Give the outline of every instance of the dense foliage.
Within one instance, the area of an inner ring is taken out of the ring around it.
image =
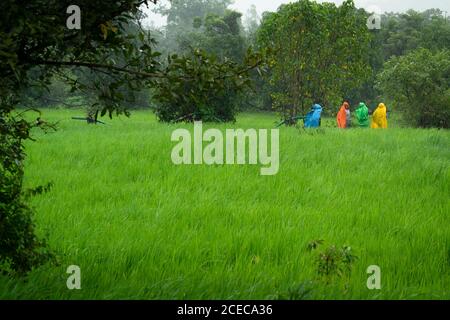
[[[378,77],[380,88],[391,101],[392,105],[403,111],[410,123],[419,127],[433,127],[450,128],[450,50],[444,50],[434,53],[426,49],[420,49],[403,56],[395,57],[386,63],[384,71],[380,73]]]
[[[201,1],[175,0],[169,8],[162,4],[154,10],[167,18],[167,26],[162,30],[158,30],[164,35],[159,39],[158,48],[161,52],[175,52],[179,55],[188,55],[193,59],[191,65],[184,67],[191,68],[197,65],[199,73],[207,69],[199,65],[207,66],[212,60],[219,64],[231,66],[245,62],[248,45],[241,21],[242,14],[227,8],[231,2],[227,0]],[[247,98],[249,90],[243,91],[249,87],[241,85],[248,82],[243,79],[236,82],[225,80],[217,87],[210,91],[208,80],[204,80],[212,75],[208,73],[203,76],[199,76],[197,81],[179,88],[179,92],[197,91],[205,95],[201,102],[197,99],[188,101],[184,98],[167,101],[167,95],[162,103],[156,101],[155,108],[160,119],[174,121],[187,116],[197,118],[201,117],[205,120],[212,121],[226,121],[233,120],[236,111],[245,108],[249,103]],[[179,113],[184,113],[183,110],[189,110],[188,114],[180,117]],[[216,68],[215,73],[219,72],[221,68]],[[199,57],[200,51],[204,57]],[[159,99],[158,93],[155,98]]]
[[[368,47],[370,36],[366,23],[367,17],[365,13],[356,10],[352,1],[346,1],[339,7],[329,3],[321,4],[306,0],[283,5],[274,13],[267,13],[264,17],[258,33],[258,42],[260,47],[273,47],[272,54],[268,59],[271,66],[270,75],[270,81],[274,108],[280,112],[283,119],[288,119],[304,113],[314,103],[320,103],[326,106],[334,106],[340,103],[350,88],[359,86],[366,78],[369,71],[368,56]]]
[[[160,32],[164,34],[160,42],[159,49],[165,53],[169,53],[180,52],[180,48],[189,38],[189,34],[202,24],[202,22],[208,15],[215,16],[223,16],[232,1],[228,0],[174,0],[169,3],[167,2],[159,2],[154,11],[166,17],[167,19],[167,26]]]
[[[239,65],[233,61],[226,59],[222,62],[215,61],[217,58],[197,49],[192,53],[192,57],[188,59],[180,59],[176,54],[171,57],[172,66],[176,67],[176,74],[169,73],[169,77],[163,80],[159,84],[154,97],[159,102],[156,107],[156,115],[163,122],[197,121],[226,122],[235,120],[236,106],[235,96],[250,86],[250,79],[244,75],[251,69],[256,68],[263,63],[261,55],[248,52],[246,59],[248,70],[239,70]],[[186,74],[190,74],[194,77],[194,81],[186,81],[177,75],[180,69]]]
[[[383,71],[384,63],[393,57],[398,57],[406,54],[419,48],[425,48],[433,51],[445,49],[450,49],[450,24],[448,19],[443,12],[438,9],[430,9],[423,12],[418,12],[411,10],[405,13],[386,13],[381,16],[381,30],[371,30],[371,39],[369,53],[369,59],[371,68],[369,79],[362,86],[351,91],[348,97],[354,104],[362,100],[367,102],[373,110],[381,99],[384,99],[385,93],[376,86],[376,79],[378,74]]]
[[[21,273],[30,270],[33,266],[42,262],[51,255],[47,249],[43,240],[38,239],[35,235],[31,209],[23,201],[28,194],[34,194],[46,191],[47,187],[39,187],[34,190],[23,190],[22,181],[24,170],[23,164],[25,156],[23,141],[30,138],[30,130],[35,124],[29,123],[17,116],[13,116],[11,112],[13,108],[14,101],[3,99],[0,111],[0,273]]]

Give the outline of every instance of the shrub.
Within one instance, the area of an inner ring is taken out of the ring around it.
[[[426,49],[418,49],[405,56],[395,57],[388,61],[385,65],[384,70],[378,77],[378,86],[393,107],[403,111],[406,120],[410,124],[416,127],[429,127],[450,128],[450,50],[445,50],[433,52]]]
[[[51,256],[44,241],[37,238],[34,231],[33,212],[25,203],[26,196],[44,192],[49,188],[41,187],[34,190],[22,191],[22,184],[24,171],[23,162],[25,155],[22,140],[29,138],[30,124],[19,117],[12,117],[7,108],[0,108],[0,273],[17,274],[23,274],[45,261]]]
[[[249,75],[243,73],[236,76],[231,75],[238,73],[238,65],[232,61],[218,62],[215,57],[200,50],[195,50],[188,59],[179,59],[177,55],[169,57],[169,64],[177,67],[176,74],[171,70],[167,70],[168,78],[161,81],[154,97],[157,101],[155,111],[159,120],[163,122],[190,122],[194,121],[215,122],[225,122],[234,121],[237,110],[235,100],[237,95],[250,85]],[[260,63],[255,60],[247,62],[254,65]],[[249,55],[248,59],[259,59],[255,56]],[[190,75],[190,78],[184,78],[183,74]]]

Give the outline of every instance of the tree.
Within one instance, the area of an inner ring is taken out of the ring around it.
[[[88,106],[90,113],[94,113],[97,111],[96,103],[99,96],[103,96],[110,91],[111,86],[120,97],[121,105],[129,109],[148,108],[150,104],[150,90],[148,87],[136,88],[129,88],[127,83],[117,83],[117,75],[109,73],[100,73],[87,68],[76,69],[72,72],[74,76],[70,81],[76,81],[80,90],[82,99]],[[129,42],[136,47],[140,46],[140,40],[135,36],[141,32],[144,35],[148,36],[148,31],[144,30],[140,24],[140,20],[141,16],[137,16],[123,25],[123,30],[124,36],[129,37]],[[126,65],[126,59],[122,56],[112,52],[111,58],[117,64]],[[153,44],[152,48],[156,47]]]
[[[76,70],[85,70],[108,76],[108,85],[98,92],[96,102],[90,107],[98,115],[128,114],[127,108],[122,104],[124,97],[120,89],[124,87],[133,92],[146,88],[156,88],[161,97],[176,96],[186,94],[180,91],[180,82],[194,86],[201,75],[210,75],[209,82],[210,87],[222,85],[225,78],[229,81],[245,81],[248,71],[258,63],[257,55],[252,54],[247,61],[255,65],[225,65],[211,61],[206,66],[187,68],[191,58],[182,56],[161,63],[161,53],[154,50],[155,41],[150,33],[140,30],[132,35],[126,32],[127,26],[139,16],[139,8],[151,2],[144,0],[123,0],[110,2],[107,6],[102,2],[86,0],[76,1],[82,12],[82,29],[71,29],[66,26],[67,9],[72,3],[67,0],[32,0],[21,2],[13,0],[5,0],[0,3],[0,73],[2,77],[0,84],[0,251],[0,271],[26,272],[41,261],[44,243],[35,236],[32,212],[26,204],[26,194],[45,191],[42,187],[28,192],[23,189],[23,179],[25,154],[23,144],[24,140],[30,139],[30,129],[46,125],[40,120],[28,122],[16,109],[20,101],[20,91],[31,86],[30,70],[39,68],[40,75],[32,83],[45,88],[53,76],[58,75],[70,86],[72,91],[91,90],[74,76]],[[101,76],[91,85],[101,89]],[[220,76],[213,70],[221,70]],[[190,97],[195,99],[195,90]]]
[[[272,111],[272,101],[270,93],[271,87],[256,69],[252,73],[252,81],[254,89],[246,93],[245,98],[245,105],[241,107],[246,110],[251,109],[253,110]],[[245,41],[249,47],[258,48],[257,38],[257,34],[261,24],[261,17],[258,13],[255,5],[251,5],[244,17],[243,21]],[[264,73],[267,74],[268,70],[264,70]],[[261,48],[261,52],[267,48]]]
[[[164,52],[172,51],[182,55],[188,55],[196,61],[195,51],[204,53],[219,63],[227,63],[231,62],[240,63],[245,59],[247,45],[241,21],[241,13],[228,9],[232,1],[224,0],[205,1],[201,0],[190,1],[184,0],[176,0],[169,6],[162,5],[155,10],[166,16],[168,23],[163,32],[164,41],[159,49]],[[182,107],[183,103],[174,99],[172,103],[164,103],[155,105],[159,119],[170,119],[166,116],[177,114],[171,111],[191,110],[190,114],[201,114],[210,119],[216,119],[218,114],[213,110],[220,110],[221,118],[233,120],[236,111],[241,110],[248,104],[247,95],[242,92],[242,88],[238,88],[228,81],[224,84],[225,92],[214,91],[215,96],[204,100],[205,106],[199,109],[199,104],[192,104],[188,107]],[[225,110],[229,114],[225,118],[222,114]],[[170,121],[176,121],[180,117],[173,117]],[[199,92],[203,92],[203,88],[198,88]],[[194,88],[186,88],[187,92]]]
[[[164,43],[160,48],[161,51],[165,53],[180,53],[180,44],[190,41],[189,34],[195,30],[195,25],[204,20],[207,15],[212,15],[223,16],[225,13],[227,8],[233,2],[230,0],[172,0],[169,5],[167,2],[161,2],[154,8],[154,12],[158,13],[167,18],[167,25],[162,31],[164,35]],[[183,50],[186,48],[181,48]]]
[[[434,51],[439,50],[446,49],[450,48],[450,23],[448,19],[441,10],[426,10],[423,14],[426,18],[423,28],[420,42],[420,46]]]
[[[411,125],[421,127],[431,127],[450,128],[450,50],[445,50],[439,51],[434,53],[427,49],[419,49],[404,56],[398,57],[394,57],[386,63],[383,71],[378,75],[378,84],[380,89],[396,109],[404,111],[406,118]]]
[[[248,52],[241,22],[241,13],[225,8],[229,5],[229,1],[213,1],[200,10],[193,10],[199,6],[197,2],[187,2],[180,1],[165,12],[169,18],[175,16],[184,18],[176,19],[167,25],[167,34],[170,38],[171,30],[179,30],[176,41],[178,54],[188,54],[192,59],[192,63],[187,68],[197,66],[199,71],[204,69],[200,65],[206,65],[210,60],[220,64],[231,66],[244,61]],[[193,91],[204,93],[202,100],[191,101],[185,99],[188,95],[182,95],[183,99],[172,98],[170,102],[166,100],[171,96],[165,96],[165,101],[155,106],[159,118],[164,121],[177,121],[181,119],[202,119],[206,121],[233,121],[236,113],[247,102],[242,90],[249,81],[229,81],[228,77],[224,79],[221,85],[211,89],[208,80],[210,73],[204,77],[198,77],[198,81],[189,86],[180,84],[180,92],[187,93]],[[156,98],[160,99],[162,95],[156,94]],[[180,7],[181,2],[185,4]],[[205,60],[205,56],[210,57]]]
[[[204,19],[198,18],[199,26],[185,36],[179,43],[181,52],[188,52],[193,48],[200,48],[212,55],[216,56],[220,61],[231,60],[235,62],[242,62],[246,54],[245,41],[242,31],[241,24],[241,18],[242,14],[238,12],[230,10],[226,10],[223,16],[212,14],[207,14]]]
[[[256,34],[261,22],[261,18],[258,13],[254,4],[253,3],[249,9],[248,9],[246,14],[244,18],[244,23],[245,31],[250,43],[254,43],[256,40]]]
[[[435,9],[431,9],[421,13],[413,10],[401,14],[393,13],[382,15],[382,28],[380,32],[382,39],[382,46],[384,54],[384,60],[385,62],[393,56],[399,56],[404,55],[420,47],[426,48],[432,50],[438,50],[450,47],[450,24],[442,11]]]
[[[228,7],[234,1],[230,0],[172,0],[169,5],[161,1],[154,11],[167,17],[167,21],[168,25],[187,26],[192,27],[192,23],[195,18],[198,17],[202,18],[209,14],[223,15]]]
[[[383,69],[384,63],[394,56],[401,56],[406,54],[421,47],[435,51],[444,49],[450,47],[450,24],[440,9],[431,9],[420,13],[412,10],[405,13],[386,13],[381,16],[381,30],[371,30],[371,39],[369,51],[369,59],[371,68],[370,77],[361,87],[352,89],[347,97],[353,104],[364,100],[369,105],[376,106],[381,96],[381,92],[377,90],[375,85],[377,76]]]
[[[72,106],[71,101],[77,98],[70,93],[70,87],[64,83],[64,81],[57,76],[52,77],[46,87],[39,86],[39,79],[41,75],[39,68],[34,68],[29,71],[27,76],[30,81],[30,86],[23,88],[19,94],[22,106],[39,108],[43,106],[50,107],[60,106],[61,105]]]
[[[303,0],[295,3],[283,5],[274,13],[265,13],[258,35],[258,42],[260,47],[272,47],[271,54],[268,58],[271,66],[270,75],[270,82],[273,87],[274,108],[281,113],[283,120],[291,119],[304,112],[314,103],[321,103],[325,105],[338,105],[349,88],[357,87],[366,79],[369,72],[368,57],[368,47],[370,36],[366,24],[367,16],[356,9],[352,1],[346,1],[339,7],[329,3],[320,4],[307,0]]]
[[[259,66],[262,62],[260,55],[249,52],[245,62],[249,67],[245,69],[240,69],[237,63],[227,59],[223,62],[218,62],[216,58],[199,49],[195,49],[190,59],[179,59],[177,55],[173,55],[172,59],[179,69],[186,73],[194,75],[195,81],[186,82],[183,78],[179,78],[175,75],[175,79],[169,78],[161,81],[156,91],[155,97],[159,102],[156,107],[156,114],[161,121],[168,122],[192,121],[217,122],[227,122],[235,120],[236,107],[235,100],[236,95],[250,86],[251,79],[244,75],[250,70]]]

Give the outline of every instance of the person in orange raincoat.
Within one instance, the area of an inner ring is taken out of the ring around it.
[[[379,105],[373,113],[372,117],[371,128],[375,129],[380,128],[388,128],[387,115],[387,110],[386,106],[382,103],[379,104]]]
[[[347,123],[348,123],[347,119],[347,115],[350,107],[348,102],[344,102],[340,109],[340,110],[337,115],[337,121],[338,127],[343,129],[347,128]]]

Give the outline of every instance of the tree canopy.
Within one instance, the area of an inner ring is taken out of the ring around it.
[[[336,105],[340,103],[348,89],[360,85],[370,72],[368,61],[368,48],[370,37],[366,24],[367,17],[365,13],[357,10],[352,1],[346,1],[339,7],[329,3],[321,4],[306,0],[293,3],[282,5],[277,12],[265,14],[258,32],[258,43],[260,47],[273,47],[272,53],[269,58],[270,70],[270,83],[273,89],[272,95],[276,109],[280,111],[284,119],[294,117],[310,108],[313,103],[321,103],[327,105]]]
[[[384,92],[386,96],[398,109],[403,111],[410,123],[419,127],[433,127],[450,128],[450,51],[446,50],[438,51],[434,53],[427,49],[420,49],[411,52],[407,55],[393,58],[386,63],[383,71],[379,74],[378,78],[380,89]]]

